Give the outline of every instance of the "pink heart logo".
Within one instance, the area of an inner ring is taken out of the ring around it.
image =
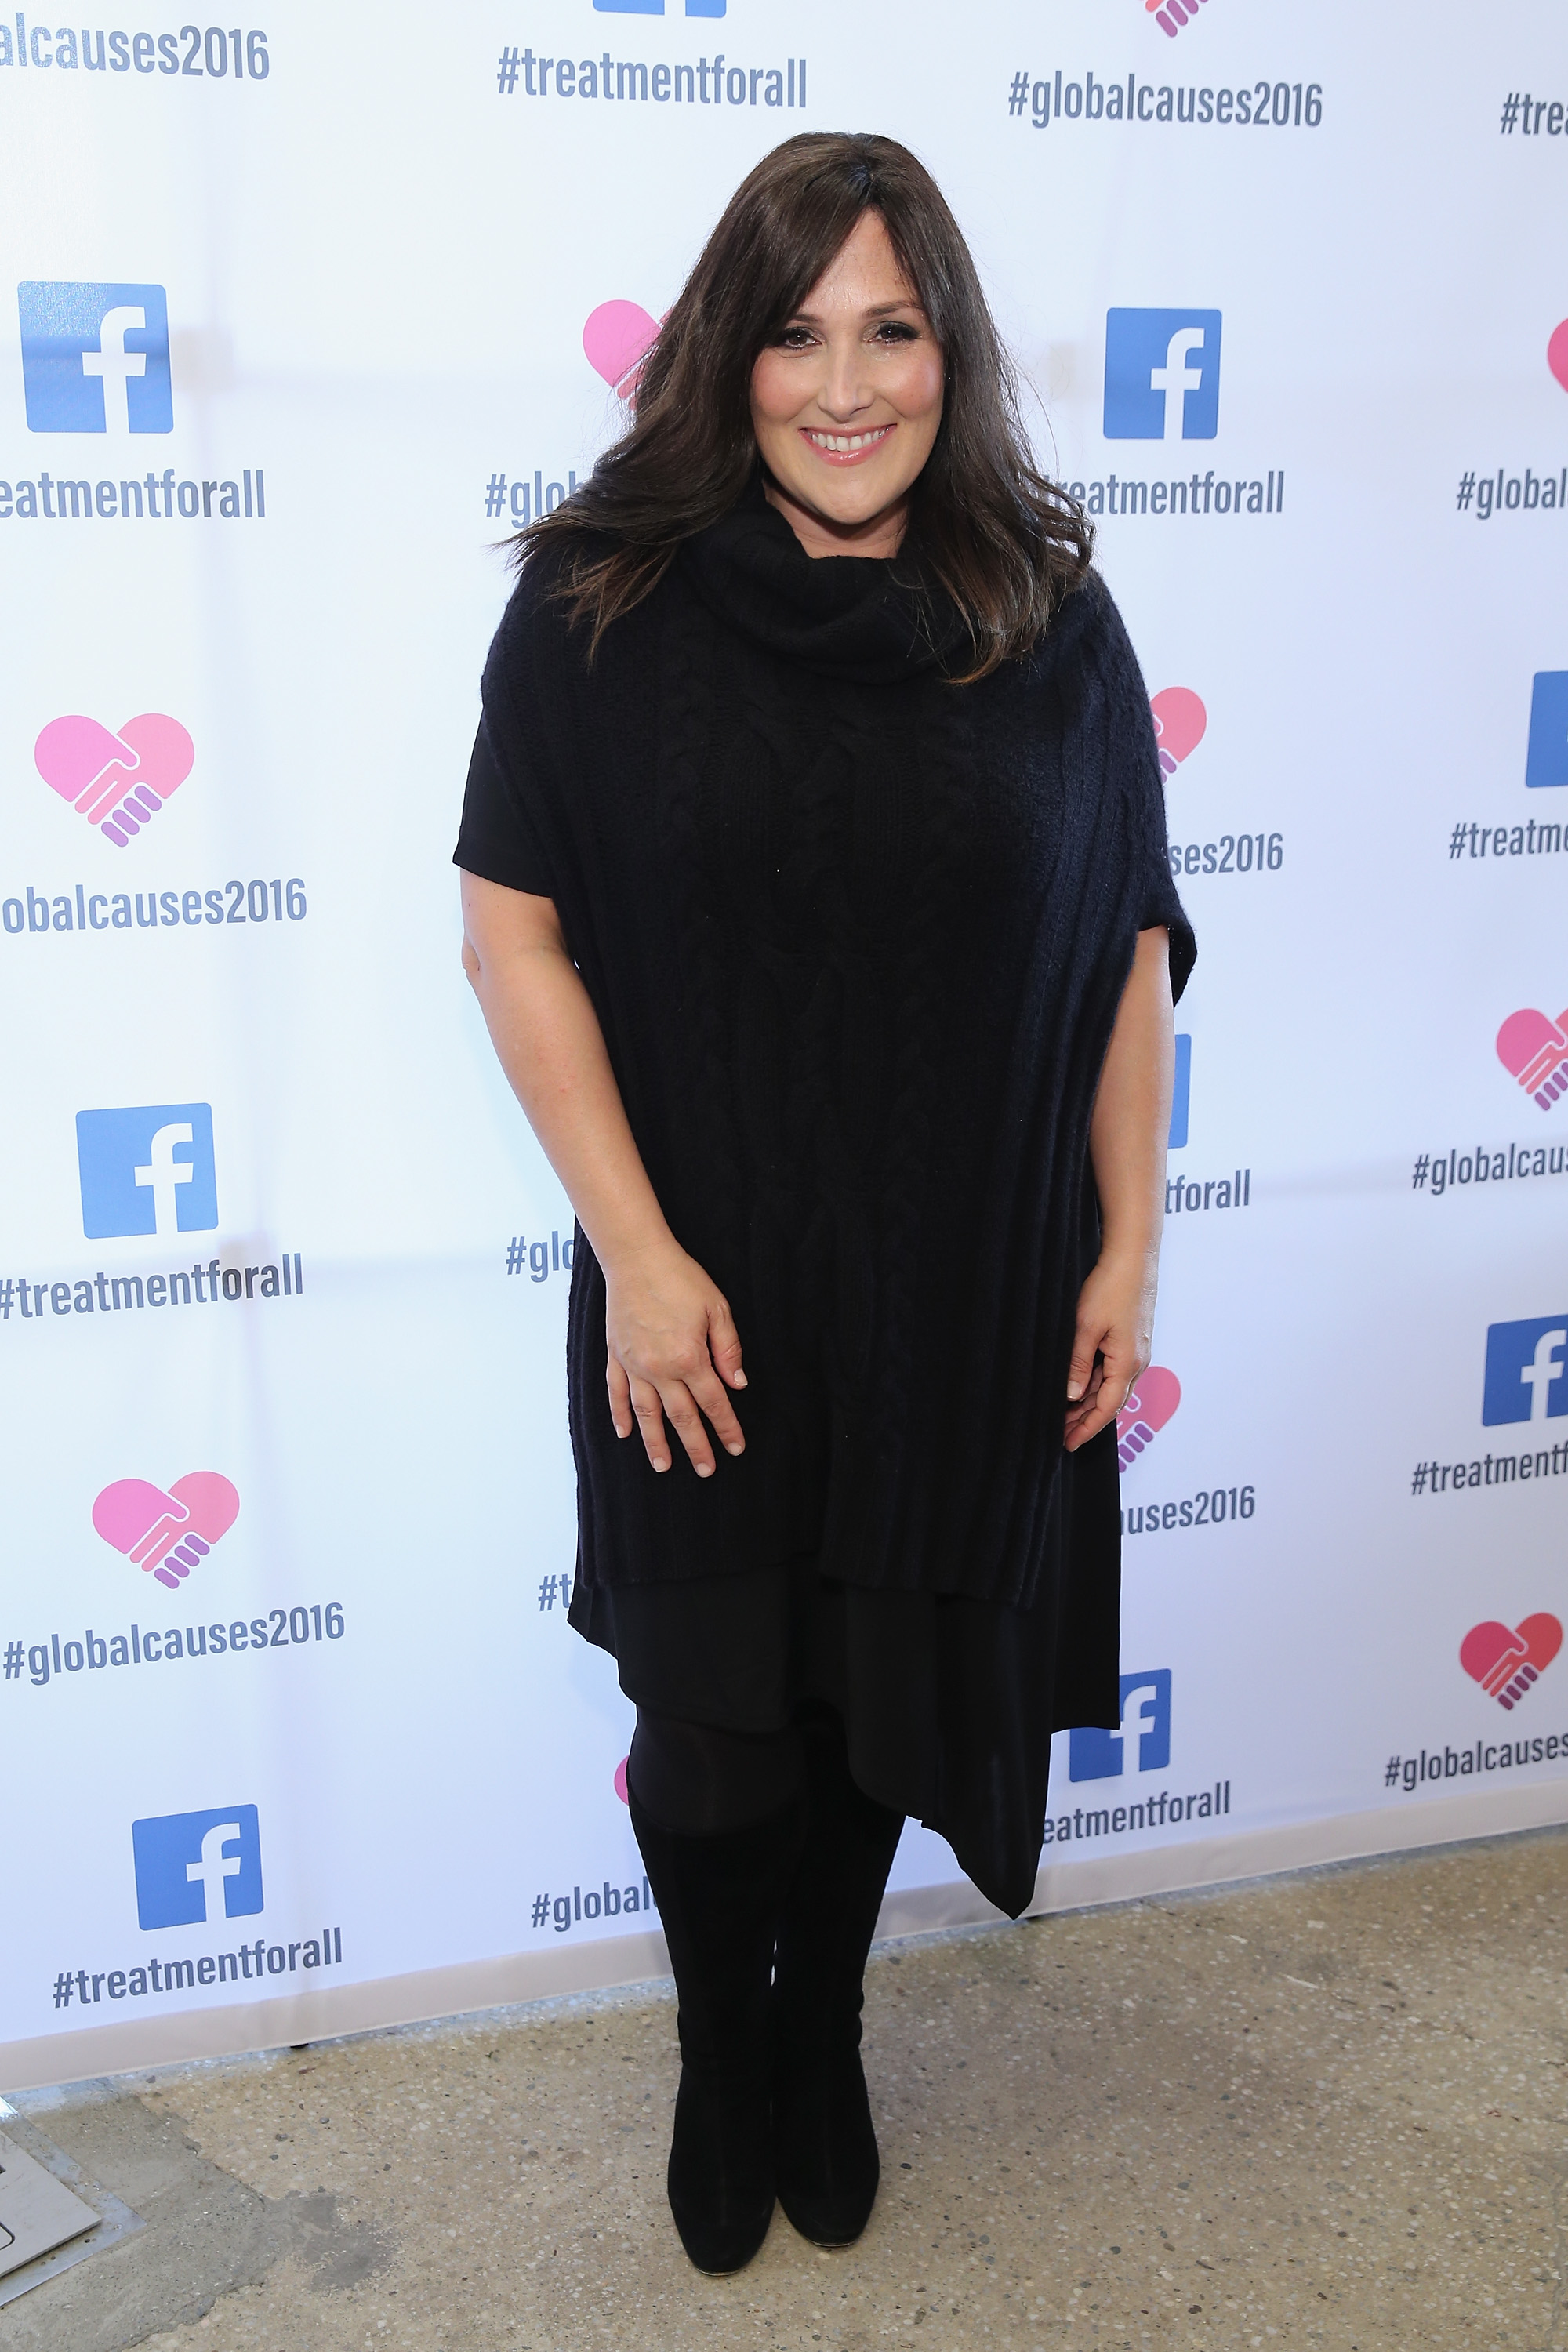
[[[1554,1022],[1534,1008],[1518,1010],[1502,1024],[1495,1041],[1499,1058],[1544,1112],[1568,1087],[1568,1009]]]
[[[1510,1711],[1558,1654],[1563,1641],[1563,1625],[1554,1614],[1541,1612],[1526,1617],[1515,1630],[1493,1620],[1474,1626],[1460,1643],[1459,1658],[1464,1670]]]
[[[1182,1391],[1178,1377],[1167,1368],[1151,1364],[1134,1385],[1116,1420],[1120,1467],[1126,1469],[1152,1441],[1159,1431],[1170,1421],[1180,1404]]]
[[[117,845],[125,845],[149,822],[189,774],[195,756],[192,738],[177,719],[150,712],[130,719],[114,734],[96,720],[80,715],[63,716],[44,727],[35,743],[35,762],[45,782]]]
[[[616,1768],[613,1779],[616,1792],[622,1804],[628,1803],[627,1767],[630,1756],[622,1759]]]
[[[234,1523],[240,1508],[237,1490],[226,1477],[215,1472],[195,1472],[174,1481],[167,1491],[137,1477],[115,1481],[98,1496],[92,1508],[92,1523],[100,1537],[170,1589],[175,1589]]]
[[[1151,698],[1162,772],[1168,779],[1198,744],[1206,730],[1206,709],[1201,698],[1190,689],[1174,686]]]
[[[1547,350],[1548,363],[1552,373],[1561,386],[1568,392],[1568,318],[1556,327],[1549,340]]]
[[[600,304],[589,316],[583,331],[583,347],[591,364],[624,402],[634,403],[644,361],[658,335],[660,323],[636,302],[617,299]]]

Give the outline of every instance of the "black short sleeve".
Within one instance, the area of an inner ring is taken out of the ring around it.
[[[1169,956],[1173,1000],[1179,1001],[1196,960],[1195,938],[1171,876],[1163,827],[1157,851],[1158,863],[1150,866],[1139,929],[1167,927],[1170,937]]]
[[[480,877],[522,892],[553,898],[555,891],[545,853],[519,792],[509,782],[497,757],[486,721],[481,719],[470,759],[455,865]]]
[[[1097,573],[1088,593],[1094,596],[1105,661],[1113,759],[1122,783],[1129,823],[1127,854],[1131,860],[1139,929],[1167,928],[1173,998],[1179,1001],[1196,960],[1196,940],[1173,877],[1166,825],[1164,787],[1147,688],[1121,616]]]

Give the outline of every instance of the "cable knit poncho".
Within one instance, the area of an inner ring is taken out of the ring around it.
[[[677,1444],[672,1471],[655,1475],[637,1438],[616,1439],[605,1400],[605,1280],[584,1239],[576,1244],[569,1324],[569,1403],[580,1495],[580,1573],[588,1590],[739,1572],[815,1552],[827,1579],[1025,1606],[1074,1569],[1049,1555],[1076,1297],[1097,1252],[1098,1212],[1087,1147],[1095,1088],[1140,928],[1167,924],[1178,990],[1194,950],[1168,870],[1161,779],[1146,691],[1112,599],[1095,577],[1068,600],[1035,652],[969,687],[945,681],[973,657],[949,605],[914,597],[888,562],[810,558],[755,488],[718,524],[687,543],[658,587],[587,655],[587,630],[569,627],[545,556],[530,562],[493,641],[457,862],[480,877],[551,898],[600,1021],[637,1143],[672,1231],[731,1300],[750,1384],[736,1399],[747,1450],[700,1481]],[[1094,1551],[1115,1558],[1114,1518]]]

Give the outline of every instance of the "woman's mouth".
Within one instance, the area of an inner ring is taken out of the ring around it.
[[[869,430],[849,433],[837,433],[813,428],[802,428],[803,436],[821,458],[837,467],[841,467],[863,461],[882,446],[896,427],[892,423]]]

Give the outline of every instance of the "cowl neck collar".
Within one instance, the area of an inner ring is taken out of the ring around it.
[[[719,619],[771,653],[823,677],[863,684],[890,685],[963,662],[973,647],[969,629],[944,589],[924,584],[897,559],[807,556],[786,520],[765,499],[760,475],[754,475],[742,497],[718,521],[682,544],[680,563],[700,596]]]

